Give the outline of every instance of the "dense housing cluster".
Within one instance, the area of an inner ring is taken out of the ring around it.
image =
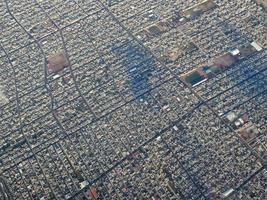
[[[217,0],[65,0],[37,0],[5,0],[0,2],[0,193],[0,199],[31,199],[35,200],[58,199],[146,199],[154,200],[166,199],[208,199],[255,199],[260,200],[267,199],[266,179],[267,155],[267,50],[267,35],[266,10],[251,0],[240,1]]]

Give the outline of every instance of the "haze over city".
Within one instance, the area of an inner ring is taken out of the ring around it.
[[[0,200],[267,200],[267,25],[267,0],[1,0],[0,5]]]

